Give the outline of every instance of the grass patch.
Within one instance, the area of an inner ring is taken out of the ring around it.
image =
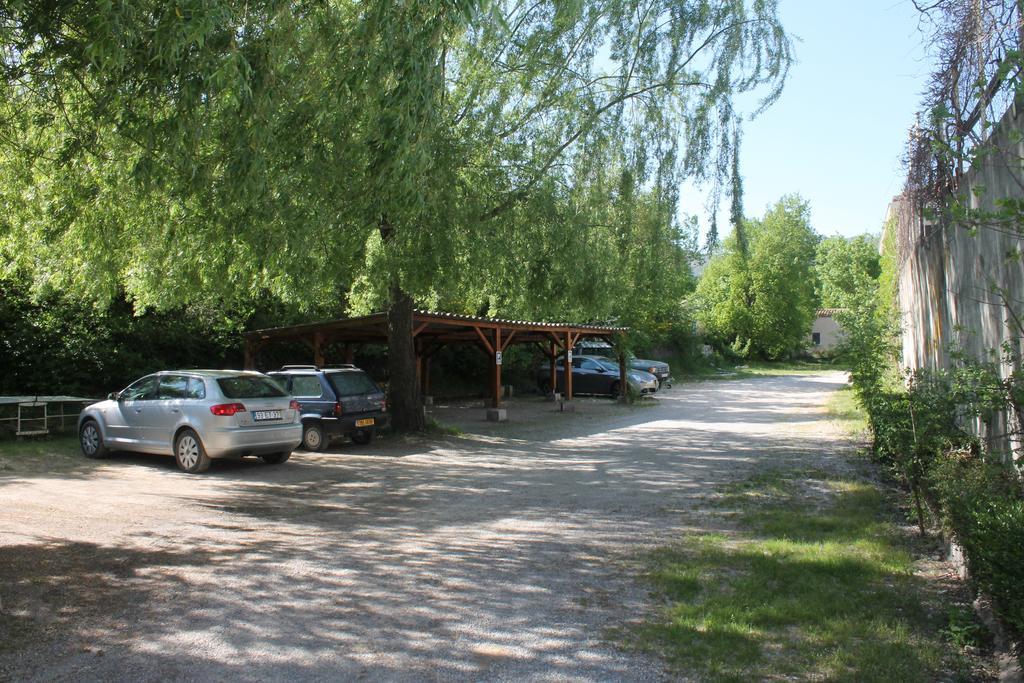
[[[81,458],[77,436],[72,436],[49,437],[0,441],[0,474],[9,471],[43,471],[55,466],[66,465]]]
[[[735,371],[741,375],[750,376],[774,376],[800,374],[813,374],[830,371],[844,371],[849,369],[846,365],[824,360],[762,361],[751,360],[745,364],[736,366]]]
[[[681,381],[698,381],[712,379],[729,379],[808,374],[814,374],[831,371],[847,371],[848,367],[843,363],[824,360],[766,361],[751,360],[734,366],[728,366],[718,367],[710,365],[698,367],[688,371],[681,375]]]
[[[656,551],[648,557],[648,578],[665,600],[664,608],[631,636],[636,647],[661,654],[674,666],[713,681],[738,681],[783,678],[871,681],[932,681],[943,664],[944,642],[922,602],[924,584],[913,575],[913,559],[903,536],[891,521],[891,510],[882,492],[868,482],[817,472],[771,472],[724,489],[718,503],[729,509],[740,530],[724,534],[702,534],[685,538],[678,545]]]
[[[430,418],[426,420],[424,431],[427,435],[436,437],[451,436],[463,436],[464,432],[459,428],[451,425],[447,425]]]
[[[848,434],[861,434],[868,431],[868,416],[856,398],[851,386],[846,386],[833,393],[826,407],[830,417],[836,423]]]

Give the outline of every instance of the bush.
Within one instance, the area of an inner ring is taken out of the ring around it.
[[[1024,633],[1024,542],[1024,501],[1015,472],[1003,465],[984,462],[981,458],[961,453],[952,453],[941,458],[932,475],[932,483],[940,498],[946,529],[953,533],[963,549],[970,575],[979,588],[991,596],[997,613],[1018,632]]]
[[[926,522],[925,506],[937,515],[940,510],[940,505],[930,485],[932,472],[938,457],[951,450],[977,450],[976,441],[958,426],[957,419],[958,408],[947,377],[940,373],[919,372],[910,376],[905,390],[876,390],[864,396],[876,457],[890,467],[898,478],[910,488],[915,504],[919,524],[923,533]]]

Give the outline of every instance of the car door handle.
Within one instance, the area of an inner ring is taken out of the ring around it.
[[[171,411],[173,413],[180,413],[180,410],[176,408],[172,408]]]
[[[136,408],[135,411],[138,414],[142,412],[142,409],[140,408]]]

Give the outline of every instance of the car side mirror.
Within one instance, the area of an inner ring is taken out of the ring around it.
[[[112,393],[108,393],[107,398],[109,400],[115,400],[115,401],[120,399],[120,392],[110,392]]]

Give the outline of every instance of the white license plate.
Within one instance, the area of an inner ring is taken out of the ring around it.
[[[356,421],[355,424],[356,427],[363,427],[370,426],[374,425],[374,418],[368,418],[366,419],[361,419]]]
[[[256,421],[279,420],[282,418],[282,412],[279,410],[259,410],[253,412],[253,420]]]

